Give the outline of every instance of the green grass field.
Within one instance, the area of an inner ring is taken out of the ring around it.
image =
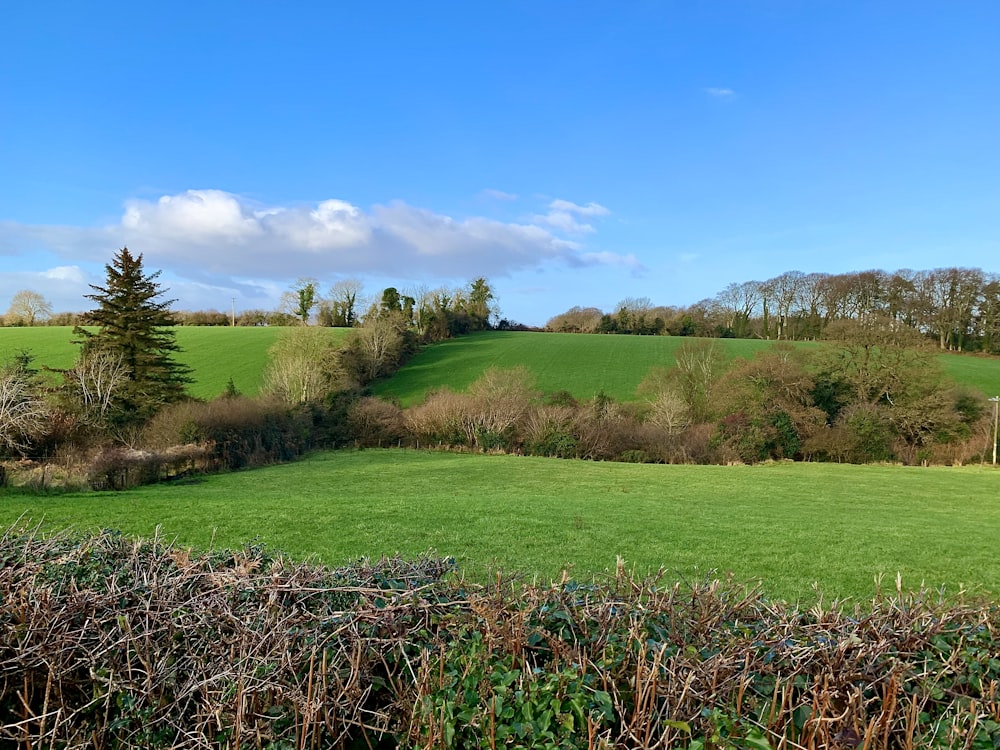
[[[487,368],[523,365],[535,374],[538,388],[544,392],[567,390],[580,399],[590,398],[602,390],[620,401],[635,398],[635,389],[652,366],[673,364],[675,349],[689,339],[665,336],[661,337],[513,332],[486,332],[430,345],[418,353],[397,375],[374,386],[377,395],[398,398],[405,407],[421,401],[429,390],[443,386],[462,391]],[[285,328],[277,327],[178,327],[176,340],[183,350],[178,358],[193,369],[192,395],[208,399],[220,394],[231,376],[240,391],[255,396],[261,385],[269,348]],[[71,367],[77,352],[70,327],[39,327],[31,328],[0,328],[0,362],[22,349],[31,350],[37,364],[57,368]],[[939,359],[949,377],[989,395],[1000,393],[1000,358],[992,357],[940,354]],[[748,357],[773,345],[765,340],[716,340],[727,358]],[[328,329],[336,341],[347,335],[348,329]],[[817,346],[808,342],[799,346]]]
[[[674,364],[674,351],[689,339],[666,336],[655,337],[615,335],[510,332],[486,332],[438,343],[422,350],[392,378],[375,386],[376,395],[397,398],[403,406],[419,403],[430,389],[445,386],[460,392],[489,367],[511,367],[522,364],[535,375],[537,387],[547,393],[565,389],[580,399],[591,398],[601,390],[619,400],[635,399],[637,387],[652,366]],[[990,395],[1000,392],[1000,358],[941,354],[937,356],[949,378]],[[774,342],[755,340],[718,339],[717,343],[726,358],[752,357],[754,353],[769,348]],[[797,346],[815,347],[819,344],[807,342]]]
[[[262,384],[262,377],[270,347],[286,328],[278,327],[192,327],[176,328],[176,340],[181,349],[177,359],[192,368],[194,381],[189,390],[195,397],[209,399],[222,393],[230,376],[240,391],[248,395],[256,395]],[[73,343],[72,327],[33,327],[29,328],[0,328],[0,362],[23,349],[28,349],[35,357],[35,365],[56,368],[71,367],[79,350]],[[327,329],[335,340],[343,339],[349,329]]]
[[[601,390],[619,400],[635,399],[635,389],[652,366],[674,364],[674,351],[688,339],[678,337],[519,332],[484,332],[438,343],[423,349],[392,378],[375,386],[376,395],[396,397],[405,406],[420,402],[428,390],[445,385],[453,390],[463,390],[489,367],[507,368],[522,364],[535,375],[537,387],[543,392],[568,391],[578,398],[591,398]],[[769,346],[764,340],[717,340],[726,357],[748,356]]]
[[[1000,558],[995,551],[1000,532],[1000,472],[989,467],[929,468],[783,463],[750,467],[633,465],[508,456],[372,450],[316,454],[298,463],[200,479],[196,483],[149,486],[126,492],[35,496],[0,493],[0,523],[9,525],[22,517],[54,527],[116,528],[131,534],[151,535],[159,524],[165,536],[196,547],[234,547],[256,538],[300,558],[312,555],[334,565],[361,556],[400,553],[410,556],[430,549],[456,557],[464,569],[477,576],[494,566],[552,579],[566,566],[580,580],[613,567],[619,554],[640,572],[666,565],[673,577],[732,571],[741,581],[760,580],[771,597],[810,600],[814,581],[827,596],[869,597],[874,591],[874,576],[883,574],[890,589],[898,571],[906,588],[943,585],[954,594],[962,585],[981,593],[1000,595]]]

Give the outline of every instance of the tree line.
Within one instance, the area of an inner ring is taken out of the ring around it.
[[[592,307],[574,307],[548,320],[547,331],[770,339],[775,340],[816,340],[830,337],[842,323],[883,319],[900,329],[914,331],[946,350],[1000,353],[1000,276],[977,269],[952,267],[923,271],[899,270],[891,272],[872,270],[840,274],[787,272],[765,281],[750,281],[729,284],[715,296],[686,307],[655,306],[648,297],[622,299],[611,313]]]
[[[276,309],[212,310],[171,310],[174,325],[211,326],[272,326],[317,325],[325,327],[356,327],[367,319],[385,312],[402,314],[405,323],[421,340],[432,341],[494,327],[509,328],[517,325],[500,318],[493,289],[487,279],[481,277],[471,281],[467,287],[448,288],[442,287],[405,290],[389,287],[376,294],[367,295],[360,280],[352,278],[338,280],[324,290],[321,280],[310,277],[299,279],[282,294]],[[14,327],[45,325],[61,326],[85,324],[86,312],[53,312],[53,306],[41,293],[27,288],[14,293],[6,313],[0,317],[0,325]]]

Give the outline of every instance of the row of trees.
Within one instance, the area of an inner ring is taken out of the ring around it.
[[[873,270],[836,275],[790,271],[768,280],[732,283],[712,298],[684,308],[655,306],[649,298],[624,298],[610,314],[595,308],[575,307],[549,320],[545,328],[552,331],[703,336],[789,340],[811,340],[829,338],[832,327],[844,321],[859,322],[881,317],[934,341],[944,350],[1000,352],[1000,276],[977,269],[951,267],[924,271],[901,270],[892,272]]]
[[[424,340],[439,340],[451,336],[490,328],[498,322],[499,315],[494,294],[489,282],[483,278],[474,279],[467,288],[448,289],[442,288],[401,291],[395,287],[387,287],[376,297],[366,297],[359,279],[338,280],[322,295],[320,282],[312,277],[298,280],[282,297],[279,312],[293,317],[297,322],[330,327],[354,327],[366,320],[388,314],[401,316],[404,324]]]

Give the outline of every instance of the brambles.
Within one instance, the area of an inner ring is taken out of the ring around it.
[[[108,531],[96,536],[42,535],[36,530],[8,529],[0,541],[0,739],[25,745],[320,747],[547,748],[994,747],[1000,738],[1000,612],[996,604],[941,600],[930,592],[880,594],[866,606],[837,603],[801,611],[767,599],[760,591],[728,582],[670,583],[660,574],[638,579],[620,563],[615,573],[594,583],[519,584],[501,576],[488,586],[450,577],[454,562],[441,558],[362,560],[341,569],[294,563],[258,544],[200,554],[155,539],[136,541]]]

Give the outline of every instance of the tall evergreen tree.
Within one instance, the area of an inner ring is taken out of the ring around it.
[[[186,395],[186,385],[191,381],[189,369],[172,358],[178,350],[173,327],[177,323],[168,309],[174,300],[159,300],[164,291],[156,281],[159,271],[148,275],[144,273],[141,254],[135,256],[125,247],[106,265],[107,279],[105,286],[90,285],[94,293],[85,296],[98,306],[80,317],[84,325],[97,326],[97,332],[78,326],[73,331],[82,338],[81,360],[105,351],[120,356],[127,373],[127,381],[116,400],[116,420],[127,423],[149,418],[161,405],[183,399]]]

